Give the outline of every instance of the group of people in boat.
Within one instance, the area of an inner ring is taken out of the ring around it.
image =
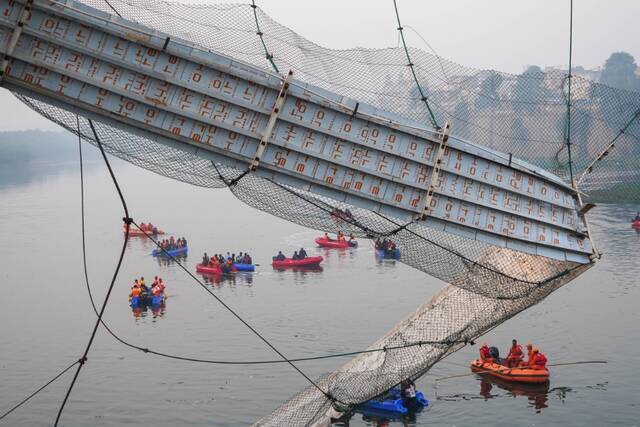
[[[187,241],[184,237],[176,239],[172,236],[168,239],[162,239],[159,243],[160,247],[166,251],[179,249],[187,246]]]
[[[156,226],[149,222],[148,224],[145,224],[143,221],[139,226],[142,231],[152,234],[156,234],[158,233],[158,229]]]
[[[152,284],[150,288],[146,285],[144,277],[140,277],[140,279],[135,279],[130,291],[129,300],[134,297],[149,296],[161,296],[165,295],[165,285],[162,279],[157,276],[155,276]]]
[[[523,367],[527,367],[531,369],[541,370],[546,369],[547,359],[544,354],[540,352],[538,348],[534,347],[531,343],[526,344],[527,352],[527,359],[525,362],[525,355],[522,346],[518,344],[517,340],[513,339],[508,355],[505,359],[500,358],[497,347],[489,347],[484,342],[479,350],[480,356],[480,360],[484,362],[495,363],[511,368]]]
[[[220,268],[222,272],[227,273],[232,271],[233,264],[243,264],[250,265],[253,263],[250,254],[246,252],[245,253],[241,252],[237,255],[234,253],[227,252],[226,255],[220,254],[215,254],[210,257],[205,251],[202,261],[202,265],[214,268]]]
[[[327,232],[324,233],[324,238],[328,241],[347,242],[347,240],[343,232],[342,231],[338,231],[336,238],[331,238]],[[357,246],[357,242],[354,234],[352,232],[349,236],[349,238],[348,242],[349,246]]]
[[[386,238],[382,239],[382,241],[379,237],[374,243],[376,251],[377,250],[383,250],[385,255],[392,255],[395,253],[396,247],[396,243],[391,240]]]
[[[304,248],[300,248],[300,250],[298,251],[294,251],[294,253],[291,258],[293,260],[302,260],[308,257],[308,255]],[[287,259],[285,255],[280,250],[277,255],[272,257],[272,260],[277,261],[283,261]]]

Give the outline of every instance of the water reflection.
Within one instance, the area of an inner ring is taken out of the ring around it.
[[[160,305],[141,304],[135,305],[131,305],[131,308],[133,316],[136,320],[147,317],[151,315],[152,319],[160,318],[164,316],[166,309],[166,302],[163,301]]]
[[[537,413],[548,407],[549,382],[538,384],[524,384],[511,382],[488,376],[482,376],[480,379],[480,390],[479,394],[486,400],[493,399],[500,396],[493,393],[495,387],[508,392],[506,395],[514,397],[523,396],[527,397],[530,407],[533,407]]]
[[[155,257],[159,266],[162,267],[167,267],[177,264],[175,263],[185,264],[186,261],[188,257],[187,253],[183,255],[180,255],[171,257],[163,256],[159,256]]]
[[[210,285],[220,286],[224,284],[228,284],[232,286],[235,286],[239,284],[251,286],[253,283],[253,273],[249,272],[232,272],[234,273],[222,274],[199,274],[204,279],[204,283]]]
[[[319,273],[323,271],[323,267],[319,265],[313,266],[295,266],[283,268],[279,267],[273,267],[274,271],[279,273],[283,273],[289,271],[293,272],[296,275],[300,277],[304,277],[308,275],[308,274]]]

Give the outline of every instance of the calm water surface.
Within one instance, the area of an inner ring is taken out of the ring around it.
[[[376,264],[370,243],[362,240],[360,249],[344,252],[319,250],[311,245],[317,232],[282,221],[241,204],[228,191],[196,188],[114,161],[133,218],[141,222],[151,220],[166,231],[189,239],[190,253],[185,262],[192,271],[204,252],[249,251],[260,266],[256,273],[210,284],[210,288],[288,356],[300,357],[365,348],[444,284],[403,264]],[[433,405],[413,419],[391,421],[392,425],[470,426],[475,425],[638,425],[640,417],[640,357],[639,264],[633,254],[640,250],[640,235],[630,228],[629,219],[640,206],[612,205],[597,207],[591,217],[597,243],[605,255],[597,266],[546,300],[492,331],[482,339],[506,349],[512,337],[537,344],[553,363],[605,359],[609,364],[559,367],[554,369],[548,390],[514,388],[468,376],[435,383],[435,378],[465,373],[478,348],[469,346],[438,364],[417,383]],[[78,171],[0,184],[0,265],[0,412],[7,409],[80,356],[94,321],[82,273]],[[125,348],[101,330],[62,419],[65,426],[106,426],[135,425],[156,426],[247,425],[266,414],[303,387],[306,382],[286,365],[250,366],[221,366],[172,361]],[[132,238],[105,319],[125,340],[163,352],[195,357],[225,360],[275,359],[273,354],[176,266],[149,257],[152,245],[141,238]],[[104,167],[96,165],[86,175],[89,272],[93,293],[101,302],[120,251],[122,211]],[[10,426],[51,426],[70,376],[65,377],[3,421]],[[126,301],[131,280],[139,275],[164,277],[170,297],[162,311],[132,312]],[[279,248],[289,253],[301,247],[326,257],[322,272],[273,272],[268,260]],[[334,370],[346,360],[330,360],[299,364],[312,377]],[[355,415],[348,425],[385,425],[386,421]]]

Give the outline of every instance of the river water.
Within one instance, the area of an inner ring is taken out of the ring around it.
[[[134,220],[151,221],[170,233],[188,238],[190,253],[185,262],[191,271],[204,253],[249,251],[259,265],[257,273],[209,284],[209,288],[288,356],[299,357],[363,349],[445,284],[400,263],[376,264],[370,243],[362,240],[360,249],[341,252],[313,248],[315,232],[270,216],[243,205],[228,192],[187,186],[113,159],[114,166]],[[596,241],[605,257],[595,267],[542,302],[490,332],[482,340],[506,350],[512,337],[539,346],[552,363],[605,359],[608,363],[553,368],[549,389],[525,389],[485,382],[473,375],[435,382],[437,378],[468,373],[468,362],[476,357],[477,347],[467,347],[436,365],[417,385],[431,402],[430,408],[410,419],[386,421],[354,415],[347,425],[412,425],[463,426],[482,425],[639,425],[640,413],[640,355],[639,264],[633,255],[640,251],[640,238],[628,221],[640,205],[599,205],[591,215]],[[0,301],[0,413],[5,411],[82,355],[95,317],[90,307],[82,270],[80,222],[79,173],[67,161],[64,168],[30,168],[32,179],[0,182],[0,234],[5,242],[0,247],[0,278],[3,292]],[[248,425],[306,386],[305,380],[287,365],[237,366],[188,363],[145,354],[122,346],[101,329],[62,418],[64,426],[229,426]],[[174,264],[160,263],[149,255],[153,245],[140,238],[132,238],[104,320],[127,341],[162,352],[206,359],[231,360],[276,359],[273,353]],[[91,287],[96,299],[102,301],[122,245],[122,209],[103,164],[92,162],[86,172],[87,254]],[[12,426],[51,426],[70,378],[68,374],[2,422]],[[149,281],[156,274],[164,279],[170,296],[163,310],[134,313],[126,301],[131,281],[142,275]],[[274,272],[268,261],[279,248],[289,254],[303,245],[311,255],[325,256],[322,272]],[[311,378],[342,366],[344,358],[298,364]]]

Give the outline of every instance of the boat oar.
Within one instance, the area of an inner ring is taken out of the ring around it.
[[[606,364],[608,361],[600,360],[596,360],[592,361],[585,361],[571,362],[551,364],[545,365],[548,367],[569,366],[571,365],[590,364]],[[435,381],[440,381],[474,375],[488,372],[471,372],[468,373],[450,376],[438,378],[435,379]]]

